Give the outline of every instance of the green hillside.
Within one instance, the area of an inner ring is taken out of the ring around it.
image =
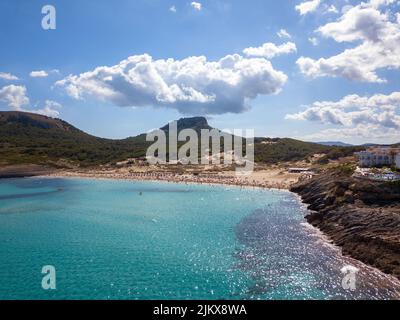
[[[273,163],[281,161],[293,161],[302,160],[313,155],[317,153],[326,153],[330,151],[332,147],[306,142],[288,138],[283,138],[267,139],[257,138],[255,141],[256,148],[255,149],[255,161],[258,162]]]
[[[128,158],[143,155],[146,149],[145,141],[145,137],[130,138],[122,140],[116,140],[104,139],[92,136],[82,131],[59,119],[54,119],[39,115],[19,112],[0,112],[0,160],[2,164],[16,164],[29,163],[42,164],[63,159],[85,166],[103,164]]]
[[[61,160],[82,166],[92,166],[111,163],[127,159],[145,156],[146,150],[150,143],[145,141],[145,134],[125,139],[115,140],[99,138],[88,134],[59,119],[54,119],[40,115],[21,112],[0,112],[0,165],[33,163],[31,164],[53,164]],[[352,152],[351,148],[335,147],[326,146],[287,138],[281,139],[255,138],[255,158],[256,162],[273,163],[284,161],[302,160],[316,153],[337,154]],[[197,131],[203,128],[207,129],[211,128],[204,117],[182,119],[178,120],[178,130],[193,128]],[[162,127],[163,130],[167,131],[167,127]]]

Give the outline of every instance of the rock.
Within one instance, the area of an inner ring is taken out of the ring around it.
[[[332,239],[334,243],[342,247],[343,253],[370,265],[378,268],[384,272],[400,278],[400,189],[399,184],[393,183],[363,180],[341,175],[333,171],[328,171],[307,181],[303,181],[292,187],[291,191],[298,193],[305,203],[309,204],[309,209],[314,211],[305,217],[309,223],[318,228]]]

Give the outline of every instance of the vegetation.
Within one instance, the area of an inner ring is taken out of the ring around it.
[[[363,150],[365,150],[365,147],[357,146],[351,146],[349,147],[331,147],[331,149],[322,157],[318,160],[319,165],[320,164],[326,164],[331,160],[336,160],[345,157],[351,156],[356,152]]]
[[[344,176],[348,177],[352,176],[356,169],[357,165],[353,163],[344,163],[346,164],[341,164],[333,168],[333,173],[338,176]]]
[[[144,157],[147,149],[151,142],[146,142],[144,134],[126,139],[116,140],[99,138],[88,134],[59,119],[55,119],[35,114],[19,112],[0,112],[0,165],[13,164],[52,164],[69,163],[85,167],[113,163],[131,158]],[[354,153],[354,148],[333,147],[286,138],[282,139],[255,138],[255,162],[272,163],[309,159],[316,153],[325,154],[324,159],[335,159],[341,156]],[[178,120],[178,130],[186,128],[193,128],[198,132],[201,128],[210,129],[205,118],[191,118]],[[163,127],[163,131],[167,131],[167,127]]]
[[[0,159],[3,164],[16,164],[29,163],[42,164],[52,162],[56,162],[61,159],[84,166],[104,164],[134,157],[144,156],[148,143],[146,143],[144,135],[133,138],[121,140],[115,140],[98,138],[85,133],[58,119],[53,119],[37,115],[13,112],[7,113],[3,111],[0,115]]]
[[[286,161],[297,161],[306,159],[311,157],[315,154],[326,153],[330,151],[332,147],[292,139],[286,138],[272,138],[274,139],[257,138],[255,141],[255,162],[274,163]]]

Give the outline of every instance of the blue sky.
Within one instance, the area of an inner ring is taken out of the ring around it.
[[[397,94],[400,90],[400,52],[390,45],[400,39],[400,19],[398,2],[389,0],[350,1],[342,0],[287,0],[283,1],[249,0],[198,0],[196,5],[184,0],[54,1],[2,0],[0,6],[0,110],[21,110],[56,115],[85,131],[101,137],[120,138],[136,135],[183,116],[205,114],[213,126],[220,128],[254,128],[258,136],[295,137],[313,141],[338,140],[354,143],[400,141],[399,99]],[[184,61],[189,57],[205,56],[208,63],[196,62],[180,72],[190,72],[190,80],[176,79],[168,70],[160,69],[157,79],[167,86],[161,95],[159,84],[152,79],[142,93],[134,82],[138,73],[126,83],[113,73],[112,66],[121,66],[121,62],[129,57],[147,54],[155,61]],[[232,79],[211,79],[216,72],[226,72],[219,67],[215,71],[210,64],[232,54],[240,54],[239,60],[256,69],[256,75],[248,76],[247,71],[237,65],[230,72]],[[42,6],[50,4],[56,8],[56,30],[42,30]],[[289,43],[295,45],[296,50],[271,54],[260,49],[267,43],[277,46]],[[353,57],[370,50],[371,56],[361,58],[360,66],[355,69]],[[386,46],[393,61],[386,61],[377,50]],[[305,13],[298,6],[307,2],[318,6]],[[373,28],[369,34],[359,33],[364,21]],[[99,75],[93,71],[100,66],[106,67],[101,73],[105,80],[99,84]],[[32,77],[31,71],[45,71],[46,77]],[[349,103],[344,98],[349,95],[357,95],[357,101]],[[318,59],[339,56],[340,60],[335,58],[319,64]],[[340,55],[346,50],[357,50],[354,55]],[[251,47],[256,49],[249,56],[242,51]],[[349,22],[360,21],[359,27],[349,27]],[[311,63],[299,63],[301,57],[311,59]],[[395,36],[387,40],[387,29]],[[283,28],[290,36],[279,34]],[[79,76],[85,72],[93,72],[86,77]],[[199,65],[207,71],[197,72]],[[315,30],[327,25],[320,33]],[[74,96],[69,88],[78,93]],[[265,72],[257,71],[265,67]],[[379,94],[379,102],[374,99]],[[175,86],[181,89],[176,93]]]

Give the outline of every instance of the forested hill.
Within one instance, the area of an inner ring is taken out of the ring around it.
[[[21,164],[59,164],[64,162],[82,166],[93,166],[112,163],[130,158],[141,157],[145,156],[146,150],[150,143],[145,141],[145,134],[118,140],[106,139],[93,136],[80,130],[60,119],[55,119],[40,115],[22,112],[0,112],[0,165]],[[335,157],[353,153],[352,148],[328,146],[286,138],[255,138],[255,158],[256,162],[274,163],[284,161],[302,160],[311,156],[316,153],[323,153]],[[201,117],[194,118],[185,118],[178,120],[178,131],[191,127],[199,133],[200,129],[211,129],[205,118]],[[167,126],[163,126],[163,130],[167,131]]]

